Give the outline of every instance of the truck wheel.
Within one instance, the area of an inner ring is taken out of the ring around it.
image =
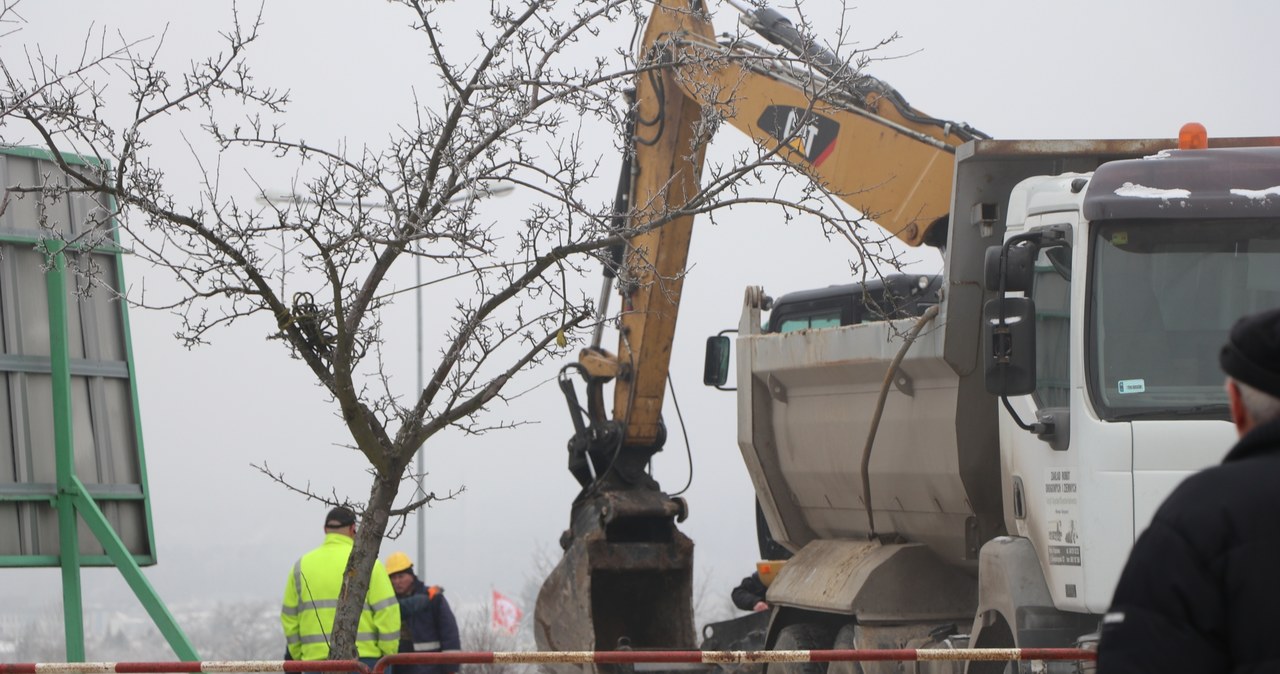
[[[859,647],[855,636],[856,625],[851,623],[841,627],[834,637],[832,648],[838,650],[853,650]],[[827,674],[865,674],[861,663],[853,661],[831,662]]]
[[[834,633],[829,627],[815,623],[796,623],[784,626],[779,631],[773,650],[821,650],[831,648],[834,638]],[[826,674],[828,663],[808,662],[804,663],[770,663],[766,669],[766,674]]]
[[[983,629],[976,642],[971,645],[972,648],[1017,648],[1012,630],[1002,616],[997,614],[996,619],[993,624]],[[970,661],[965,670],[966,674],[1010,674],[1017,671],[1015,663],[994,661],[995,662]]]

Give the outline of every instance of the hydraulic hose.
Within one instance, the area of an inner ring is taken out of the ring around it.
[[[868,521],[870,539],[877,538],[874,522],[874,513],[871,500],[871,489],[869,475],[869,465],[874,442],[890,387],[898,372],[903,358],[924,327],[936,317],[939,312],[939,305],[934,304],[925,311],[906,335],[903,343],[887,369],[872,418],[862,456],[861,469],[861,477],[863,485],[863,499]]]

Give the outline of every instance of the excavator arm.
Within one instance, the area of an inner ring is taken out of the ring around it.
[[[773,9],[754,9],[746,12],[747,24],[794,52],[795,59],[786,59],[746,42],[717,43],[700,0],[665,0],[656,5],[644,35],[640,67],[651,69],[637,79],[636,100],[638,115],[634,152],[635,178],[631,204],[640,230],[669,217],[670,222],[632,238],[627,249],[620,340],[618,358],[624,373],[615,387],[613,420],[623,420],[623,445],[646,446],[662,440],[661,411],[692,226],[692,215],[672,215],[696,210],[703,154],[715,121],[722,120],[754,139],[763,152],[776,154],[908,245],[944,244],[956,146],[983,135],[966,125],[933,118],[909,106],[895,90],[877,79],[850,71],[844,60],[804,38]]]
[[[600,332],[572,367],[587,380],[587,420],[566,375],[560,379],[574,419],[575,434],[569,445],[571,470],[583,486],[561,542],[566,554],[541,588],[535,612],[535,633],[540,649],[581,650],[638,647],[692,648],[692,544],[674,525],[686,515],[684,503],[663,493],[647,472],[648,461],[665,442],[662,409],[694,215],[708,205],[700,188],[703,157],[713,129],[723,120],[755,139],[760,150],[794,166],[909,245],[943,241],[956,146],[982,135],[966,126],[936,119],[910,107],[891,86],[851,70],[842,59],[802,35],[774,10],[741,7],[747,24],[794,55],[786,58],[743,41],[716,42],[704,0],[657,0],[644,33],[630,121],[633,146],[620,177],[617,226],[630,236],[615,258],[621,301],[618,354],[600,349]],[[614,381],[612,416],[605,417],[603,386]],[[607,278],[600,304],[607,303],[611,281]]]

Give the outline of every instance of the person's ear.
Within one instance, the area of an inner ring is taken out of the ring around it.
[[[1238,386],[1234,379],[1228,378],[1225,386],[1228,396],[1230,410],[1232,422],[1236,427],[1239,435],[1243,436],[1252,426],[1252,422],[1245,406]]]

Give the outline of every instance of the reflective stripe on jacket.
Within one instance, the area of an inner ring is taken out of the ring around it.
[[[292,568],[286,583],[281,613],[281,620],[290,654],[296,660],[328,660],[335,613],[347,564],[354,542],[349,536],[328,533],[322,545],[304,555]],[[400,631],[400,611],[393,587],[381,562],[375,560],[365,604],[361,613],[356,640],[358,656],[375,658],[398,651]]]

